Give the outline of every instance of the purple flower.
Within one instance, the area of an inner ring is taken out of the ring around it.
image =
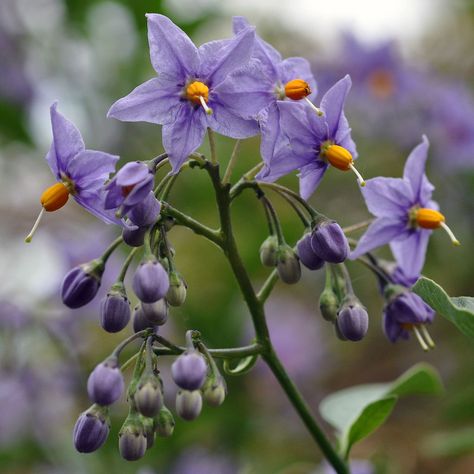
[[[315,270],[320,269],[324,265],[325,261],[316,254],[313,249],[311,245],[311,234],[307,233],[297,242],[297,253],[300,259],[304,266],[311,270]]]
[[[90,453],[95,451],[101,447],[107,439],[109,432],[109,426],[107,420],[101,410],[95,406],[80,415],[74,427],[73,434],[73,440],[76,450],[82,453]]]
[[[108,332],[113,333],[118,332],[125,328],[130,320],[131,315],[130,304],[125,291],[123,284],[115,284],[101,302],[100,309],[100,321],[102,328]]]
[[[129,461],[134,461],[143,457],[147,448],[147,440],[144,425],[136,415],[130,415],[125,421],[119,433],[119,450],[122,457]]]
[[[120,208],[121,215],[125,215],[136,206],[142,203],[149,195],[153,188],[154,176],[153,169],[143,162],[138,161],[125,164],[116,174],[112,180],[106,186],[105,209],[115,209]]]
[[[110,359],[96,366],[95,368],[88,378],[87,387],[89,398],[96,403],[103,406],[110,405],[117,401],[121,396],[124,390],[124,379],[115,359]]]
[[[368,180],[367,185],[362,191],[369,211],[377,217],[362,237],[350,257],[354,259],[375,248],[389,243],[398,265],[407,279],[414,279],[418,277],[423,266],[429,237],[433,228],[444,227],[450,235],[454,243],[459,244],[444,222],[444,216],[437,211],[438,207],[437,203],[431,200],[434,187],[428,180],[424,172],[429,144],[427,139],[424,135],[422,141],[411,153],[405,165],[403,178],[387,178],[381,177]]]
[[[360,341],[365,335],[367,333],[369,321],[368,314],[364,307],[357,301],[350,300],[343,305],[337,315],[336,324],[339,332],[345,339],[353,341]]]
[[[99,289],[104,268],[103,262],[97,261],[93,261],[89,263],[80,265],[70,270],[66,275],[61,285],[60,291],[62,300],[65,305],[73,309],[81,307],[90,302],[96,295]]]
[[[229,85],[229,81],[225,82],[231,73],[246,65],[251,55],[255,38],[254,30],[249,27],[231,39],[209,42],[197,48],[185,33],[164,16],[156,14],[147,14],[151,63],[159,76],[137,87],[127,96],[119,100],[111,108],[107,116],[126,121],[144,121],[163,125],[163,143],[175,173],[189,156],[201,145],[205,132],[208,127],[220,134],[234,138],[245,138],[258,134],[258,127],[255,121],[242,118],[220,97]]]
[[[49,165],[58,182],[62,184],[62,188],[57,187],[58,191],[55,196],[56,202],[49,204],[54,207],[58,199],[67,201],[69,193],[83,207],[97,217],[107,223],[121,223],[112,213],[106,211],[103,206],[104,202],[103,185],[113,171],[119,157],[102,152],[86,149],[80,132],[72,123],[57,111],[57,101],[50,107],[53,141],[46,158]],[[48,201],[42,205],[48,211]]]
[[[293,57],[283,60],[279,52],[257,35],[251,60],[248,66],[234,73],[226,85],[226,90],[221,96],[224,101],[236,110],[245,118],[257,118],[262,132],[261,155],[265,163],[269,163],[275,151],[282,143],[282,136],[280,132],[280,111],[277,105],[280,101],[300,100],[305,98],[312,99],[316,96],[316,82],[313,76],[309,62],[305,58]],[[243,17],[233,17],[233,30],[237,35],[251,26]]]
[[[172,365],[172,376],[174,381],[180,388],[191,391],[200,389],[204,383],[207,372],[207,365],[203,357],[198,352],[193,350],[194,351],[187,352],[179,356]]]
[[[132,247],[139,247],[143,245],[144,241],[145,235],[149,228],[148,226],[141,227],[129,226],[125,226],[122,231],[122,235],[124,242],[128,245]]]
[[[177,395],[176,400],[176,411],[179,416],[183,419],[187,421],[191,421],[197,418],[201,412],[202,408],[202,396],[199,390],[190,391],[186,390],[180,390]]]
[[[325,219],[313,229],[310,242],[313,253],[324,261],[335,263],[341,263],[346,259],[350,249],[345,235],[342,229],[337,222]]]
[[[161,206],[160,200],[159,202],[152,191],[145,198],[142,202],[133,207],[128,216],[131,221],[136,225],[140,227],[150,226],[156,222],[160,214]]]
[[[153,303],[163,298],[166,294],[169,288],[169,278],[167,272],[155,258],[141,262],[133,277],[132,285],[135,293],[140,300],[145,303]]]
[[[296,169],[300,170],[300,194],[304,199],[308,199],[319,184],[329,164],[341,170],[355,170],[352,163],[357,156],[355,145],[351,137],[351,130],[343,110],[345,100],[351,86],[350,76],[346,76],[338,82],[322,97],[319,114],[305,104],[292,102],[278,102],[281,132],[287,137],[289,144],[278,148],[273,154],[260,173],[257,178],[264,181],[273,181]],[[362,178],[358,175],[359,181],[363,183]],[[262,128],[262,136],[266,133]]]

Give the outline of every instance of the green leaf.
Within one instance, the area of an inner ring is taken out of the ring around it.
[[[387,419],[394,407],[399,396],[413,394],[436,394],[442,392],[442,383],[435,369],[427,364],[422,363],[414,366],[393,382],[387,383],[360,385],[334,393],[324,399],[320,405],[320,411],[324,419],[337,429],[338,433],[339,445],[342,455],[347,457],[353,444],[368,436],[374,431]]]
[[[453,323],[462,333],[469,337],[474,339],[474,297],[456,297],[450,298],[442,288],[432,280],[424,277],[421,277],[412,288],[412,291],[417,294],[430,306],[437,312]]]

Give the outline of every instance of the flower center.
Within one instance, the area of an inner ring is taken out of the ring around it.
[[[362,176],[354,166],[353,163],[353,159],[352,155],[348,150],[341,146],[335,144],[330,141],[326,141],[321,147],[320,155],[322,159],[326,161],[334,167],[340,170],[345,171],[352,170],[357,177],[359,183],[362,187],[365,186],[365,182]]]
[[[284,88],[285,96],[293,100],[300,100],[306,97],[311,94],[311,90],[309,84],[305,81],[301,79],[294,79],[288,82],[287,82]]]
[[[192,102],[196,104],[200,104],[208,115],[212,115],[212,109],[208,107],[207,102],[208,104],[209,89],[207,85],[202,82],[198,81],[192,81],[186,88],[186,98]]]

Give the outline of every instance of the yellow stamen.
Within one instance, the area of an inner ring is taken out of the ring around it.
[[[433,349],[435,346],[435,344],[428,331],[425,325],[421,324],[423,325],[420,325],[421,331],[429,347]]]
[[[37,229],[45,211],[48,212],[56,211],[65,205],[69,197],[69,191],[65,184],[58,182],[45,190],[42,194],[40,200],[42,208],[29,234],[25,239],[26,244],[32,241],[33,236]]]
[[[459,246],[460,244],[459,240],[455,236],[451,229],[450,229],[445,222],[445,218],[443,214],[436,210],[425,208],[421,208],[416,210],[416,214],[415,219],[418,226],[425,229],[436,229],[440,227],[444,229],[447,233],[451,240],[454,245]]]
[[[311,90],[309,84],[305,81],[301,79],[294,79],[290,81],[285,85],[285,96],[293,100],[299,100],[304,98],[311,94]]]
[[[315,111],[318,116],[322,116],[323,114],[323,112],[317,107],[306,97],[304,97],[304,99],[311,108]]]
[[[415,326],[413,326],[413,330],[416,337],[420,345],[425,352],[427,352],[429,349],[428,345],[426,343],[423,339],[417,327]]]
[[[333,144],[324,149],[322,154],[325,159],[333,166],[340,170],[345,171],[352,170],[356,176],[360,185],[365,187],[365,182],[362,176],[358,171],[353,164],[353,159],[351,154],[348,150],[341,146]]]
[[[212,114],[212,109],[208,107],[207,102],[208,102],[209,90],[208,86],[202,82],[198,81],[194,81],[187,86],[186,91],[186,98],[192,102],[196,104],[200,104],[208,115]]]

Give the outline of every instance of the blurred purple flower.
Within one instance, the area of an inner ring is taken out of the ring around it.
[[[172,474],[236,474],[239,472],[239,468],[233,460],[224,454],[220,454],[215,452],[209,452],[199,448],[190,447],[179,458],[171,470]]]
[[[289,102],[278,102],[278,107],[280,111],[280,124],[282,132],[289,139],[289,145],[279,148],[256,178],[265,181],[273,181],[297,168],[300,172],[300,194],[304,199],[308,199],[318,186],[329,165],[328,160],[330,150],[335,146],[342,148],[351,155],[351,159],[357,157],[355,145],[351,137],[351,130],[343,110],[344,104],[351,85],[351,80],[349,76],[345,76],[332,87],[322,98],[320,108],[322,115],[316,114],[314,110],[305,104]]]
[[[151,63],[159,76],[137,87],[127,96],[113,104],[107,115],[124,121],[144,121],[163,125],[163,144],[176,173],[188,156],[200,146],[207,128],[233,138],[245,138],[258,134],[258,127],[255,121],[242,119],[226,102],[221,99],[221,95],[231,83],[229,77],[231,73],[246,65],[252,52],[255,35],[253,28],[247,28],[231,39],[213,41],[196,48],[187,35],[166,17],[158,14],[147,14]]]
[[[16,331],[23,328],[27,325],[30,320],[30,316],[23,310],[12,302],[5,300],[0,300],[0,328],[5,331],[10,330]]]

